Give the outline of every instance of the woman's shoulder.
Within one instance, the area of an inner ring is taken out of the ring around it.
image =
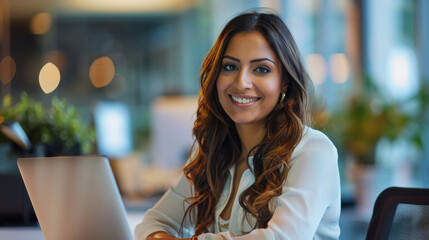
[[[297,155],[301,152],[313,151],[317,152],[321,152],[328,153],[326,152],[335,153],[336,155],[337,150],[335,146],[326,134],[320,131],[307,126],[305,126],[303,130],[303,135],[300,141],[296,147],[293,155]]]
[[[303,136],[302,140],[315,139],[325,140],[330,141],[330,140],[326,134],[319,130],[306,126],[304,126],[303,131]]]
[[[333,183],[337,181],[338,171],[338,153],[336,148],[330,139],[322,132],[318,130],[307,127],[304,131],[302,139],[293,152],[291,161],[289,167],[289,185],[293,182],[294,177],[303,175],[313,177],[310,179],[317,179],[318,177],[321,179],[331,179],[327,176],[334,177]]]

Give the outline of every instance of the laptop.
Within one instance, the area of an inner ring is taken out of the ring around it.
[[[124,206],[109,163],[105,157],[97,156],[79,156],[75,157],[53,157],[31,158],[19,158],[17,162],[22,177],[44,236],[46,240],[56,240],[60,239],[67,240],[102,240],[115,240],[120,239],[129,240],[133,239],[131,230],[128,223]]]

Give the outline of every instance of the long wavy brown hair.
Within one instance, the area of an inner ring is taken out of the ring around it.
[[[302,63],[299,51],[289,30],[282,20],[274,14],[250,12],[242,14],[232,19],[224,28],[210,51],[203,62],[200,77],[201,89],[199,97],[199,103],[193,130],[197,152],[193,159],[183,169],[185,175],[193,187],[193,197],[186,199],[189,204],[182,223],[188,215],[195,226],[195,235],[207,232],[214,222],[215,212],[219,199],[228,178],[229,168],[238,163],[239,158],[242,154],[241,143],[234,123],[221,107],[218,99],[216,83],[221,67],[221,62],[229,42],[234,35],[241,32],[251,32],[256,31],[262,34],[276,54],[282,65],[282,86],[287,86],[286,96],[284,101],[278,103],[266,119],[266,136],[247,156],[253,155],[253,173],[255,177],[255,183],[239,195],[239,202],[245,211],[246,218],[253,217],[257,219],[254,228],[266,228],[268,222],[273,215],[272,200],[282,194],[282,190],[287,178],[289,165],[293,151],[301,139],[304,126],[309,124],[307,84],[308,78]]]

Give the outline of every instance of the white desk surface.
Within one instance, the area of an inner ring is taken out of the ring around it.
[[[36,227],[0,227],[0,240],[45,240],[45,239],[40,228],[35,226]],[[130,227],[130,228],[133,232],[135,227],[142,219],[145,212],[128,212],[127,214]]]

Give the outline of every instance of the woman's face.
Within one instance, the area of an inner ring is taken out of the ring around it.
[[[222,60],[222,67],[217,80],[217,90],[220,103],[224,110],[233,121],[237,124],[265,124],[265,119],[278,102],[281,91],[281,64],[265,39],[259,32],[237,33],[229,42]]]

